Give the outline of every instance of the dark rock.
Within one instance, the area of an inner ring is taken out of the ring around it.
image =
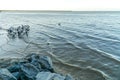
[[[35,77],[39,71],[35,66],[29,63],[28,63],[21,65],[21,72],[20,70],[21,75],[21,79],[24,80],[34,80]]]
[[[46,69],[50,71],[50,72],[54,72],[52,61],[50,58],[51,57],[45,56],[40,56],[39,61],[39,62],[41,65],[42,69]]]
[[[36,80],[64,80],[65,78],[65,77],[55,73],[47,72],[39,72],[36,77]]]
[[[26,59],[22,59],[16,62],[14,62],[10,65],[6,68],[8,69],[0,69],[0,80],[74,80],[70,75],[66,75],[66,77],[65,77],[62,75],[55,73],[52,62],[53,61],[49,58],[51,57],[45,56],[41,56],[36,54],[32,54],[26,57],[24,58]]]
[[[20,64],[18,63],[14,63],[10,66],[6,68],[11,72],[11,73],[16,72],[20,70]]]
[[[7,69],[3,68],[1,69],[0,70],[0,80],[17,80]]]
[[[18,80],[19,80],[21,75],[20,74],[19,72],[13,72],[12,75]]]
[[[11,27],[7,30],[8,34],[8,37],[13,39],[14,38],[19,37],[17,38],[22,38],[26,36],[28,36],[29,30],[30,30],[30,26],[28,25],[22,25],[18,27],[17,28]]]
[[[59,74],[54,73],[53,79],[51,80],[64,80],[65,78],[65,77]]]
[[[28,55],[27,54],[26,59],[30,62],[32,62],[32,60],[36,60],[36,58],[39,59],[39,56],[37,54],[33,53]]]
[[[28,54],[30,55],[26,56],[26,58],[29,62],[33,62],[32,61],[40,58],[39,57],[37,54],[31,53],[33,54]]]
[[[32,65],[36,66],[36,67],[39,71],[43,70],[41,68],[41,65],[37,62],[39,61],[32,61],[31,64],[34,64]]]
[[[41,70],[41,64],[37,61],[39,60],[39,56],[35,54],[31,54],[29,55],[27,60],[32,64],[37,67],[37,70],[38,68],[40,72]]]
[[[17,36],[17,33],[16,28],[12,27],[11,27],[7,30],[8,32],[8,37],[13,39],[14,38],[18,37]]]
[[[23,36],[28,36],[28,33],[30,29],[29,30],[30,26],[28,25],[21,25],[23,26],[19,26],[17,29],[19,39],[20,38],[25,37]]]
[[[51,61],[50,57],[46,56],[39,56],[36,54],[29,54],[31,55],[27,56],[27,60],[32,64],[37,67],[40,71],[45,71],[50,72],[48,71],[53,72],[54,72],[53,68],[52,59]]]

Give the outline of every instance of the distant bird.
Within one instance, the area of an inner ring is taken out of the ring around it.
[[[61,23],[58,23],[59,26],[61,26]]]

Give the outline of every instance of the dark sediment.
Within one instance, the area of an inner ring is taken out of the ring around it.
[[[17,61],[13,62],[9,65],[5,66],[3,62],[3,67],[1,63],[2,68],[0,68],[0,80],[75,80],[69,75],[64,76],[61,74],[59,74],[55,72],[52,62],[50,58],[51,57],[45,56],[41,56],[37,54],[33,54],[29,55],[22,60]]]

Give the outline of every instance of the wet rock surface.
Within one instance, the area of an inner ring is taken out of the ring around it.
[[[23,25],[19,26],[17,28],[11,27],[7,30],[8,34],[8,37],[11,38],[18,38],[16,37],[20,38],[23,38],[24,36],[28,36],[28,33],[30,29],[30,26],[28,25]]]
[[[28,55],[25,59],[20,61],[14,62],[10,65],[5,68],[1,68],[0,71],[0,80],[75,80],[69,75],[63,76],[63,75],[56,73],[53,66],[52,61],[50,58],[51,57],[45,56],[41,56],[37,54],[32,54]]]
[[[0,80],[17,80],[7,69],[3,68],[4,69],[0,69]]]
[[[37,80],[65,80],[65,77],[59,74],[47,72],[41,72],[37,74],[36,79]],[[69,80],[70,80],[70,79],[69,78]]]

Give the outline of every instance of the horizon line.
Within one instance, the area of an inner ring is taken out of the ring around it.
[[[0,12],[17,12],[15,11],[20,12],[120,12],[120,10],[0,10]]]

